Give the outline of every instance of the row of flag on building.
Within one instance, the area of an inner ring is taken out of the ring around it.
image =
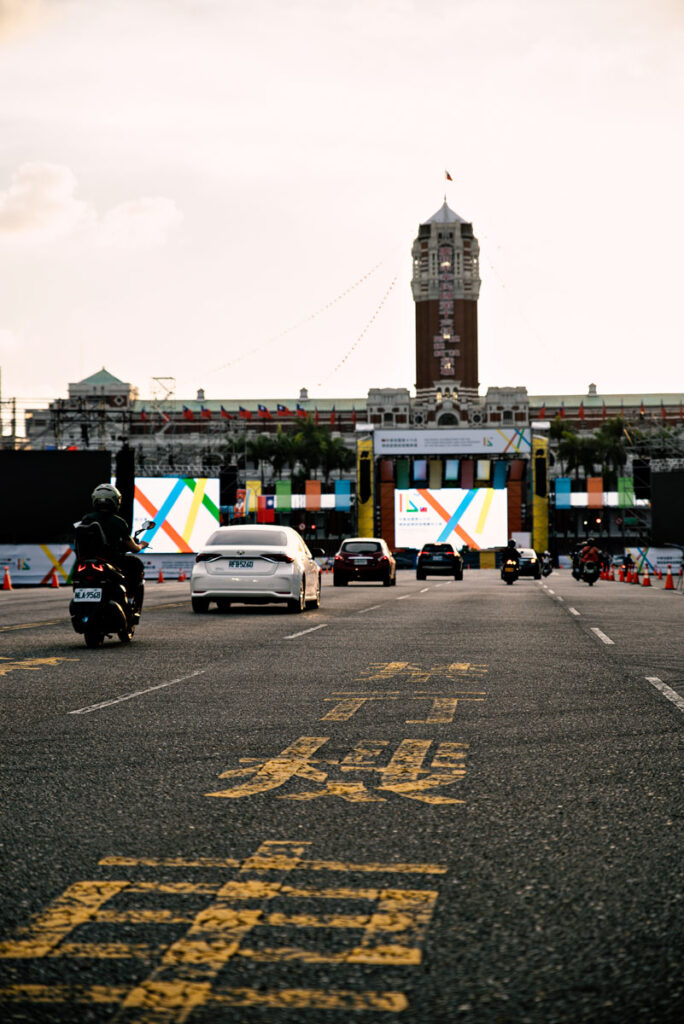
[[[181,412],[182,418],[190,422],[198,420],[212,420],[215,415],[220,419],[231,421],[238,419],[251,420],[255,417],[264,420],[274,420],[274,414],[268,407],[259,403],[255,411],[239,406],[237,413],[228,411],[222,404],[218,413],[203,405],[197,411],[183,404]],[[311,414],[317,426],[324,417],[331,426],[335,426],[340,416],[335,407],[321,415],[317,407],[312,411],[306,409],[297,402],[295,411],[284,405],[278,403],[275,412],[275,417],[296,417],[305,419]],[[149,421],[151,414],[143,407],[140,411],[140,418],[143,423]],[[163,423],[171,422],[172,415],[162,410],[159,414]],[[351,411],[351,423],[356,424],[356,409]]]
[[[333,494],[322,494],[322,481],[314,480],[305,481],[303,494],[293,494],[291,480],[276,481],[274,493],[262,494],[262,485],[260,480],[246,480],[246,487],[237,489],[235,505],[229,507],[228,514],[232,520],[256,513],[256,520],[260,523],[274,523],[276,512],[290,512],[300,510],[312,512],[333,508],[342,511],[350,511],[352,506],[351,483],[347,480],[335,481]]]
[[[577,417],[583,422],[586,416],[583,400],[578,407]],[[667,422],[668,413],[661,399],[660,408],[660,412],[662,420]],[[538,419],[547,419],[547,408],[545,403],[540,409],[538,415]],[[566,415],[565,403],[563,402],[556,413],[562,420]],[[608,413],[605,401],[602,404],[601,419],[606,421]],[[642,401],[639,412],[640,417],[644,417],[646,413],[645,403]],[[679,416],[680,420],[684,421],[684,407],[680,401]],[[594,413],[593,407],[589,412]]]

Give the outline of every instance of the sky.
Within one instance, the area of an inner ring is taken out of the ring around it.
[[[524,385],[532,395],[586,393],[590,382],[603,394],[684,392],[681,302],[684,158],[684,5],[678,0],[269,0],[0,0],[0,360],[2,399],[28,406],[66,395],[68,385],[104,367],[148,398],[172,389],[176,398],[240,399],[296,398],[305,386],[312,398],[363,397],[371,387],[415,386],[414,310],[410,287],[411,246],[420,224],[434,214],[444,201],[472,225],[480,243],[479,387]]]

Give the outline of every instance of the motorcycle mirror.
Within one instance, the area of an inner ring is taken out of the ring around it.
[[[151,520],[146,520],[148,521],[143,522],[141,529],[146,530],[152,529],[156,526],[156,522]]]

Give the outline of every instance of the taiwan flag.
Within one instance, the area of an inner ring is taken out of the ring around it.
[[[319,412],[317,407],[316,407],[314,416],[314,420],[316,425],[319,425]]]
[[[292,411],[285,405],[277,404],[277,414],[280,416],[293,415]]]
[[[544,403],[539,411],[538,418],[538,419],[543,420],[546,416],[546,406]]]
[[[275,523],[275,504],[276,500],[275,495],[259,495],[257,499],[257,522],[262,523]]]
[[[143,407],[140,411],[140,418],[142,422],[147,422],[148,418],[148,416],[145,408]]]
[[[212,418],[211,410],[207,407],[201,406],[200,414],[202,418],[209,420]]]
[[[163,423],[166,424],[170,422],[171,421],[171,417],[168,412],[162,411],[161,414],[161,418]]]
[[[239,409],[239,417],[243,419],[251,420],[252,416],[252,412],[251,411],[240,406]]]
[[[605,420],[607,417],[607,410],[606,405],[604,400],[602,407],[602,420]]]
[[[257,413],[259,418],[266,419],[272,419],[271,413],[265,405],[259,404],[257,406]]]
[[[183,418],[189,421],[194,421],[194,414],[192,410],[188,407],[184,405],[182,411]]]
[[[334,405],[333,407],[330,414],[330,424],[331,426],[335,426],[336,418],[336,410]]]
[[[354,409],[352,410],[351,419],[351,424],[355,426],[357,421],[357,417],[356,410]]]
[[[578,412],[579,419],[584,422],[585,414],[583,403],[583,400],[580,404]]]
[[[221,405],[220,408],[220,413],[221,417],[228,420],[232,420],[233,416]]]
[[[301,418],[307,418],[307,411],[297,402],[296,409],[296,415]]]

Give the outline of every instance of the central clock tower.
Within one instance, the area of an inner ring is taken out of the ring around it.
[[[460,405],[467,405],[478,398],[478,365],[477,305],[480,287],[479,264],[479,244],[473,233],[472,224],[465,221],[449,208],[445,197],[444,205],[428,220],[421,224],[412,248],[413,265],[412,286],[416,319],[416,401],[433,401],[439,393],[452,395]]]

